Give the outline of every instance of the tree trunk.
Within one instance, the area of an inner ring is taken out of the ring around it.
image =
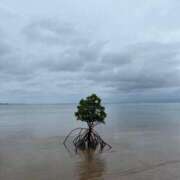
[[[88,124],[89,127],[87,141],[88,139],[87,144],[89,150],[91,147],[91,137],[92,129],[92,125],[90,124]]]

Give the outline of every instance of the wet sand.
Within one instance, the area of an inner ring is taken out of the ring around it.
[[[43,137],[19,137],[13,136],[0,139],[0,179],[5,180],[58,180],[62,179],[66,180],[111,180],[109,179],[116,180],[142,180],[173,180],[180,179],[180,144],[179,146],[180,137],[173,135],[170,136],[166,134],[163,135],[157,132],[128,132],[119,134],[111,138],[106,139],[113,147],[112,151],[101,154],[85,153],[78,155],[70,155],[66,150],[62,144],[63,137],[52,136],[47,138]]]

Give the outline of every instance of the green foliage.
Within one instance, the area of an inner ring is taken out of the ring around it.
[[[105,123],[104,120],[106,117],[105,109],[101,104],[101,100],[96,94],[92,94],[91,96],[86,97],[86,99],[81,99],[78,106],[77,107],[77,112],[75,112],[75,115],[78,121],[79,120],[89,123],[88,124],[100,123]]]

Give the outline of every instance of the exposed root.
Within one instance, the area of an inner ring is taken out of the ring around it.
[[[73,132],[79,130],[78,134],[76,136],[72,141],[74,146],[74,150],[77,154],[78,151],[91,150],[89,149],[96,151],[103,152],[105,149],[106,147],[106,150],[110,150],[112,147],[101,138],[97,132],[90,128],[75,128],[77,129],[73,129],[66,137],[63,143],[65,147],[69,150],[69,149],[66,143],[67,143],[67,141]]]

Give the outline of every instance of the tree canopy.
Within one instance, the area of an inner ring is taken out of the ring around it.
[[[106,108],[101,105],[101,100],[96,94],[92,94],[85,99],[81,99],[78,106],[77,107],[77,112],[75,112],[75,117],[76,115],[77,120],[80,120],[88,123],[89,126],[89,124],[93,125],[96,121],[96,123],[105,123],[105,121],[104,121],[107,115],[106,114],[105,109]]]

